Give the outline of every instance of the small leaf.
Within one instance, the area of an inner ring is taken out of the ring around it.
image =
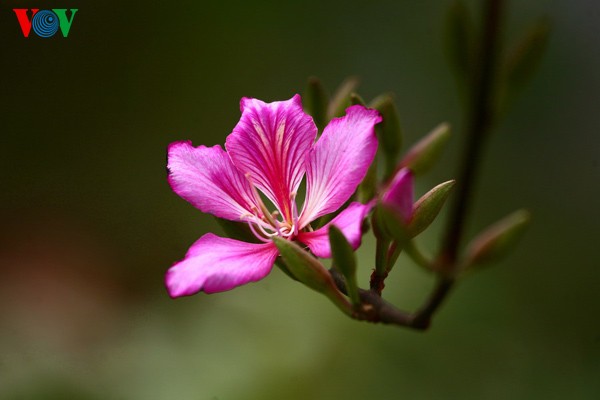
[[[309,77],[305,93],[303,98],[304,102],[304,108],[307,113],[313,117],[313,119],[319,130],[321,133],[327,122],[328,95],[320,80],[315,77]]]
[[[550,22],[546,19],[542,19],[535,22],[521,40],[517,44],[508,57],[506,69],[507,84],[514,89],[518,89],[526,84],[533,75],[540,62],[547,43],[550,31]]]
[[[470,78],[473,66],[474,52],[474,42],[473,25],[470,13],[462,1],[457,0],[452,2],[446,18],[445,39],[445,45],[450,63],[462,83],[466,83]]]
[[[345,297],[337,288],[333,279],[327,270],[318,260],[295,243],[291,241],[275,236],[273,241],[279,250],[288,272],[300,282],[312,289],[325,295],[341,310],[348,315],[352,315],[352,307]]]
[[[448,197],[456,181],[452,180],[438,185],[421,197],[415,204],[413,210],[413,216],[408,227],[410,237],[414,237],[422,232],[434,221]]]
[[[329,227],[329,237],[333,258],[335,268],[339,270],[346,280],[346,287],[350,298],[355,306],[361,304],[358,289],[356,271],[357,267],[356,262],[356,257],[351,245],[341,231],[333,225]]]
[[[426,136],[414,145],[409,150],[400,163],[400,167],[408,167],[416,175],[423,174],[431,168],[439,158],[450,136],[450,125],[446,123],[442,123],[435,128]]]
[[[385,173],[385,179],[389,178],[394,172],[396,166],[396,162],[402,147],[402,134],[399,115],[392,96],[388,95],[379,96],[371,102],[371,107],[377,109],[381,114],[383,118],[382,122],[375,127],[379,137],[381,149],[385,157],[386,164]]]
[[[467,268],[474,266],[478,266],[497,261],[509,253],[522,236],[531,219],[530,213],[525,210],[518,210],[487,228],[474,239],[468,247],[467,251],[466,262]]]
[[[359,83],[358,78],[354,77],[349,77],[339,86],[329,104],[327,113],[328,121],[334,118],[343,116],[345,114],[345,110],[351,105],[350,100],[350,95],[354,92],[357,87]]]

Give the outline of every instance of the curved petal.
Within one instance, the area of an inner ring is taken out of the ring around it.
[[[346,116],[332,120],[324,130],[323,134],[310,152],[307,161],[307,189],[306,198],[299,224],[301,228],[320,216],[336,211],[340,207],[348,200],[364,177],[375,156],[377,148],[377,140],[373,127],[382,120],[378,112],[356,104],[346,110]]]
[[[278,102],[266,103],[256,99],[243,98],[241,102],[242,117],[226,141],[226,148],[235,166],[243,173],[249,173],[253,183],[275,204],[286,219],[292,220],[290,194],[297,191],[305,171],[305,157],[316,137],[317,129],[311,117],[303,112],[300,96],[296,94],[291,100]]]
[[[255,244],[243,242],[232,239],[219,237],[210,233],[203,236],[192,245],[183,260],[173,265],[166,273],[165,282],[169,295],[173,298],[195,294],[201,290],[207,293],[212,293],[226,291],[247,283],[257,281],[265,277],[271,270],[278,253],[277,249],[273,243]]]
[[[360,246],[362,237],[362,223],[366,216],[373,206],[372,202],[365,205],[357,202],[353,202],[335,218],[330,222],[314,232],[301,232],[297,235],[298,240],[306,244],[317,257],[326,258],[331,257],[331,251],[328,233],[330,225],[334,225],[341,230],[346,238],[355,250]]]
[[[168,150],[168,181],[174,192],[205,213],[210,213],[218,217],[233,220],[239,220],[242,215],[250,213],[253,207],[258,208],[255,196],[247,179],[235,168],[227,154],[220,146],[209,147],[203,146],[193,147],[190,141],[170,143]]]
[[[413,175],[410,169],[406,168],[401,168],[396,174],[381,198],[382,202],[394,208],[400,215],[406,224],[412,217],[413,209]]]

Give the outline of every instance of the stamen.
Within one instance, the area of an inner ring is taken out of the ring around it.
[[[251,221],[247,221],[248,225],[250,229],[257,239],[258,239],[263,242],[268,243],[270,240],[262,236],[255,230],[254,225]]]
[[[268,210],[264,204],[261,197],[252,181],[250,173],[246,173],[245,176],[248,181],[249,181],[251,189],[259,206],[262,213],[261,217],[265,218],[267,222],[272,223],[270,224],[275,225],[272,217]]]
[[[298,212],[297,205],[295,200],[296,194],[296,192],[292,192],[290,195],[290,201],[292,205],[292,220],[293,218],[292,231],[295,236],[296,235],[298,234]]]

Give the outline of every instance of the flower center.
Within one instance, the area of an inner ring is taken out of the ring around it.
[[[240,219],[247,222],[252,233],[260,240],[264,242],[269,242],[271,237],[278,236],[290,239],[298,233],[298,213],[295,198],[297,193],[291,193],[289,198],[290,206],[292,213],[291,219],[287,219],[277,210],[270,212],[267,208],[253,183],[250,178],[249,174],[246,174],[255,197],[258,207],[252,207],[251,212],[241,215]],[[281,215],[281,221],[279,218]]]

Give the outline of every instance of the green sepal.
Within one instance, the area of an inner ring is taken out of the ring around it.
[[[342,232],[336,227],[333,225],[329,227],[329,237],[334,266],[338,270],[339,270],[346,280],[346,288],[353,305],[357,306],[361,304],[358,288],[356,273],[357,268],[356,257],[353,249]]]
[[[428,134],[414,145],[410,149],[403,158],[400,163],[399,168],[408,167],[412,171],[415,176],[420,175],[428,171],[435,163],[439,158],[450,136],[450,125],[447,123],[442,123],[435,128]]]
[[[288,272],[300,282],[312,289],[327,296],[340,310],[349,315],[352,315],[352,307],[346,298],[337,288],[333,279],[327,269],[313,256],[303,249],[297,244],[291,241],[275,236],[274,235],[273,241],[277,247]]]
[[[448,197],[455,183],[454,179],[446,182],[439,184],[424,195],[413,205],[413,215],[408,225],[409,234],[411,238],[416,236],[422,232],[434,221]]]
[[[524,233],[531,220],[531,216],[529,212],[525,210],[518,210],[492,225],[479,234],[471,242],[467,249],[465,260],[465,264],[467,269],[491,263],[499,260],[510,252],[518,242]]]
[[[327,112],[329,100],[329,97],[321,81],[315,77],[309,77],[303,100],[304,109],[308,114],[312,116],[314,121],[320,132],[322,132],[328,121],[327,116]]]
[[[336,91],[329,104],[327,114],[328,120],[339,117],[343,116],[345,114],[345,110],[351,105],[350,96],[355,90],[359,83],[358,78],[354,77],[350,77],[345,80],[340,85]]]
[[[399,115],[392,96],[388,94],[379,96],[369,106],[378,110],[383,118],[382,122],[375,127],[380,141],[380,147],[385,157],[385,179],[391,177],[396,167],[396,162],[401,150],[402,144],[402,134]]]

